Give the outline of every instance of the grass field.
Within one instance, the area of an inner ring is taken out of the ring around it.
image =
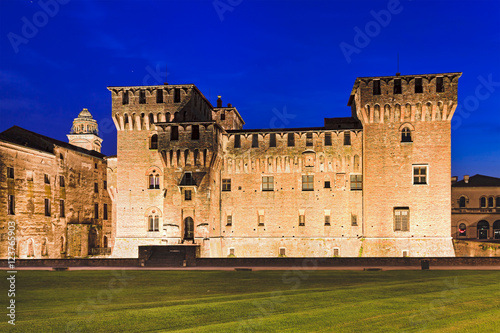
[[[500,332],[500,271],[430,271],[256,271],[252,272],[230,271],[18,271],[16,285],[16,326],[8,325],[6,315],[0,324],[0,331],[31,332],[160,332],[165,331],[188,332],[414,332],[422,331],[437,332]],[[6,292],[2,291],[2,308],[8,305]]]

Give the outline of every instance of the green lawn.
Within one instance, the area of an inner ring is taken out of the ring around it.
[[[63,272],[41,271],[18,271],[16,285],[16,329],[8,324],[6,315],[0,324],[0,331],[33,332],[159,332],[167,331],[186,332],[408,332],[500,332],[500,271],[429,271],[256,271],[252,272],[232,271],[71,271]],[[5,314],[7,304],[6,292],[2,291],[1,305]],[[8,289],[4,281],[4,291]]]

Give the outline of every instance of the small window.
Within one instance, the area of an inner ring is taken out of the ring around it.
[[[192,191],[190,190],[185,190],[185,201],[191,201],[192,199]]]
[[[60,200],[60,217],[65,217],[65,204],[64,200]]]
[[[415,81],[415,93],[423,93],[423,91],[422,78],[416,78]]]
[[[179,139],[179,137],[178,126],[171,126],[170,140],[173,141],[175,141]]]
[[[160,187],[159,180],[160,182],[159,175],[160,174],[156,174],[154,170],[153,173],[149,175],[149,189],[159,189]]]
[[[327,146],[332,146],[332,138],[331,133],[325,133],[325,138],[324,145]]]
[[[424,185],[428,184],[427,183],[427,166],[414,166],[413,169],[413,184]]]
[[[409,255],[409,251],[407,250],[403,250],[402,253],[402,257],[408,257]]]
[[[373,83],[373,95],[380,95],[381,93],[380,80],[374,80]]]
[[[15,199],[14,195],[8,195],[8,215],[15,215]]]
[[[402,92],[401,79],[396,79],[394,80],[394,84],[393,93],[396,94],[401,94]]]
[[[271,133],[270,136],[269,147],[276,147],[276,135],[275,133]]]
[[[192,125],[191,139],[194,140],[199,140],[200,138],[199,125]]]
[[[411,131],[408,127],[404,127],[401,132],[401,142],[412,142]]]
[[[124,116],[124,123],[125,125],[129,124],[129,121],[128,116],[126,113]]]
[[[65,180],[64,176],[59,176],[59,183],[60,187],[65,187]]]
[[[264,226],[264,215],[259,214],[258,217],[258,226]]]
[[[96,181],[94,184],[94,193],[98,193],[99,192],[98,189],[98,184]]]
[[[279,256],[282,257],[286,257],[286,248],[279,248]]]
[[[163,103],[163,89],[157,89],[156,92],[156,103]]]
[[[108,220],[108,208],[107,204],[103,204],[103,220]]]
[[[257,148],[259,147],[258,134],[252,134],[252,148]]]
[[[351,189],[352,190],[362,190],[362,175],[358,174],[356,175],[350,175]]]
[[[122,104],[124,105],[129,104],[129,93],[128,91],[124,91],[122,95]]]
[[[159,216],[155,215],[156,216],[150,215],[149,214],[148,221],[148,231],[152,232],[159,231]]]
[[[150,112],[148,116],[149,122],[150,124],[154,124],[155,120],[154,122],[154,115],[151,113]]]
[[[306,146],[313,146],[313,134],[311,133],[307,133],[306,136]]]
[[[272,176],[266,176],[262,177],[262,191],[274,191],[274,177]]]
[[[444,86],[443,77],[437,77],[436,80],[436,92],[444,92]]]
[[[338,257],[340,256],[340,252],[339,248],[334,248],[333,251],[333,255],[334,257]]]
[[[344,132],[344,145],[351,145],[351,136],[349,131],[345,131],[347,132]]]
[[[329,215],[325,215],[325,226],[330,226],[330,217]]]
[[[232,215],[227,215],[227,221],[226,225],[228,226],[232,226]]]
[[[44,174],[44,183],[46,184],[50,184],[50,178],[48,174]]]
[[[489,197],[488,200],[488,207],[490,208],[494,207],[494,199],[493,197]]]
[[[226,119],[225,112],[221,112],[220,120],[221,119],[223,121]]]
[[[146,104],[146,95],[145,90],[141,89],[139,92],[139,104]]]
[[[94,168],[97,169],[98,169],[98,164],[96,163],[94,163]]]
[[[351,226],[358,226],[357,219],[357,215],[351,215]]]
[[[99,207],[98,203],[95,203],[94,206],[94,219],[98,219],[99,217]]]
[[[461,196],[459,200],[459,208],[465,208],[466,206],[466,197],[462,196]]]
[[[50,201],[49,199],[44,199],[45,216],[49,216],[49,217],[51,216]]]
[[[314,176],[312,175],[303,175],[302,178],[302,191],[313,191],[314,189]]]
[[[408,231],[409,229],[409,208],[405,207],[400,207],[402,208],[395,208],[394,211],[394,230],[397,231]]]
[[[463,223],[462,222],[459,226],[458,231],[458,236],[463,237],[465,237],[467,234],[466,225]]]
[[[305,226],[305,215],[299,215],[299,226]]]
[[[288,133],[288,139],[287,141],[288,147],[293,147],[295,146],[294,133]]]
[[[181,95],[180,88],[174,88],[174,103],[179,103],[181,100]]]
[[[480,208],[486,208],[486,199],[485,197],[481,197],[480,200]]]
[[[59,157],[62,162],[64,159],[64,157],[62,153],[61,154],[60,152]]]
[[[27,181],[33,181],[33,171],[29,170],[26,171],[27,177]]]
[[[324,188],[331,188],[331,184],[330,181],[325,181],[324,184]]]
[[[106,190],[107,190],[107,182],[105,179],[103,182],[103,189]]]
[[[158,136],[157,134],[153,134],[150,139],[150,149],[158,149]]]
[[[231,191],[231,179],[223,179],[222,182],[222,191]]]
[[[236,134],[234,137],[234,148],[241,148],[241,139],[239,134]]]
[[[500,208],[500,197],[496,197],[496,207],[499,208]]]

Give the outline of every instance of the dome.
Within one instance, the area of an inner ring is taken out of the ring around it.
[[[91,114],[88,110],[87,108],[83,108],[81,112],[79,113],[78,118],[88,118],[92,119],[92,115]]]

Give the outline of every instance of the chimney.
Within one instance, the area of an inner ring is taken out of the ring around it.
[[[218,95],[217,104],[217,108],[221,108],[222,106],[222,102],[221,97],[222,96]]]
[[[464,181],[465,183],[469,183],[469,175],[464,175]]]
[[[451,184],[455,184],[457,181],[458,177],[456,176],[452,176],[451,179]]]
[[[232,106],[231,102],[230,104],[229,102],[227,105],[228,108],[231,108]]]

